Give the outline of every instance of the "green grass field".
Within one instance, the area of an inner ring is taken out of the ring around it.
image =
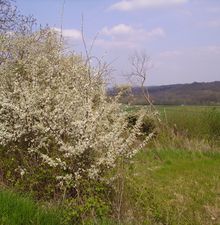
[[[169,149],[165,150],[153,150],[147,151],[145,150],[138,154],[134,161],[133,166],[127,171],[128,175],[128,197],[131,201],[131,206],[134,210],[134,214],[139,218],[140,224],[187,224],[198,225],[202,224],[206,225],[211,224],[220,224],[220,153],[207,153],[189,152],[177,149],[173,150]]]
[[[191,136],[215,141],[219,141],[220,133],[220,107],[198,106],[185,106],[171,107],[159,106],[158,109],[161,115],[162,119],[170,125],[174,126],[175,125],[177,129]]]
[[[206,140],[210,142],[210,144],[214,144],[220,147],[220,106],[162,106],[155,106],[158,111],[162,120],[172,128],[175,128],[179,132],[183,134],[184,136],[192,138],[197,138],[201,140]],[[125,108],[129,112],[134,112],[139,109],[147,106],[130,106]]]

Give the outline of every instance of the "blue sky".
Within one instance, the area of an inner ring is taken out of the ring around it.
[[[24,15],[31,14],[37,19],[39,24],[48,25],[59,31],[62,20],[63,28],[63,33],[70,48],[78,51],[82,51],[81,32],[81,15],[84,14],[84,27],[86,38],[89,45],[96,33],[99,33],[92,53],[100,57],[104,55],[106,62],[111,62],[114,69],[114,81],[120,83],[125,83],[127,82],[123,75],[129,72],[130,66],[128,58],[136,51],[145,51],[150,57],[153,65],[149,72],[148,79],[146,84],[153,85],[180,83],[184,83],[220,80],[220,0],[65,0],[63,18],[61,16],[63,0],[17,0],[17,6]]]

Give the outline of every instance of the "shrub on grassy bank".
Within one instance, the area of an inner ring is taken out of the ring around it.
[[[105,81],[106,67],[99,64],[97,68],[92,66],[90,57],[83,58],[75,54],[67,54],[62,43],[55,32],[50,29],[43,29],[36,32],[27,34],[13,33],[2,34],[0,40],[1,51],[0,78],[0,146],[0,179],[9,186],[13,186],[20,190],[30,192],[38,198],[49,200],[53,199],[59,201],[74,199],[73,203],[81,201],[86,204],[88,186],[84,186],[85,182],[91,183],[92,189],[101,183],[105,183],[104,178],[110,168],[114,168],[118,160],[130,160],[147,142],[153,133],[149,133],[140,141],[142,125],[146,112],[138,112],[134,126],[128,128],[127,113],[122,110],[117,97],[110,99],[106,96]],[[86,192],[81,191],[86,188]]]
[[[29,224],[59,224],[61,218],[61,224],[75,224],[91,224],[109,225],[118,224],[147,224],[151,225],[166,224],[178,224],[183,225],[187,224],[210,225],[219,224],[220,220],[219,213],[220,202],[218,196],[219,191],[220,153],[216,152],[201,152],[187,151],[180,149],[153,149],[149,151],[143,150],[137,154],[133,160],[132,164],[118,167],[116,172],[118,176],[113,180],[115,191],[114,193],[106,192],[107,188],[101,184],[92,185],[91,182],[83,185],[87,188],[81,192],[83,199],[69,199],[58,211],[40,207],[27,198],[19,197],[13,193],[4,191],[0,192],[0,224],[6,225]],[[108,208],[112,205],[112,209]]]

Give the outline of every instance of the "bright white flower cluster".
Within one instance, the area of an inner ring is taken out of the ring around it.
[[[67,54],[63,49],[55,34],[48,29],[25,36],[1,36],[0,41],[0,133],[0,145],[7,147],[9,152],[16,148],[26,157],[30,168],[32,163],[36,164],[43,161],[48,167],[55,168],[57,180],[66,179],[78,180],[82,178],[98,178],[107,168],[114,167],[116,160],[120,157],[131,157],[138,151],[137,141],[144,114],[140,114],[135,127],[129,128],[126,121],[127,113],[122,110],[121,106],[117,101],[106,96],[105,85],[102,78],[106,71],[103,67],[93,68],[79,56]],[[150,136],[139,145],[145,145]],[[24,171],[29,170],[22,165]]]

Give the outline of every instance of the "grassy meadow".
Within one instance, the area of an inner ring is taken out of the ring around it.
[[[130,165],[119,167],[119,178],[116,182],[115,189],[115,196],[111,199],[109,203],[113,209],[100,217],[93,217],[83,224],[151,224],[155,225],[170,224],[174,225],[178,224],[189,225],[216,225],[220,224],[220,144],[220,107],[174,106],[157,106],[163,124],[158,128],[158,132],[147,148],[138,153]],[[46,208],[44,203],[38,204],[28,198],[19,196],[8,191],[0,190],[0,225],[35,224],[79,224],[58,219],[66,216],[62,211],[56,211],[54,207]],[[125,108],[131,113],[137,110],[139,106],[133,107]]]

